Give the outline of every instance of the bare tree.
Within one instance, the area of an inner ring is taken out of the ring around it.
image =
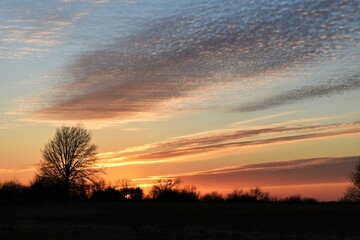
[[[348,202],[360,202],[360,159],[355,167],[355,171],[354,172],[350,174],[349,179],[351,183],[351,185],[346,188],[343,198],[341,200]]]
[[[60,184],[64,187],[65,193],[68,196],[73,189],[85,181],[93,181],[102,170],[98,168],[94,168],[94,164],[96,163],[96,151],[97,147],[91,143],[91,133],[81,126],[79,125],[70,127],[66,126],[57,129],[54,138],[47,143],[42,151],[42,159],[39,165],[39,172],[38,176]]]
[[[157,183],[157,187],[161,190],[172,190],[173,188],[177,187],[181,184],[182,180],[179,178],[172,179],[170,178],[168,179],[159,179]]]
[[[130,182],[133,181],[129,178],[121,178],[123,179],[119,179],[115,181],[115,184],[117,188],[122,189],[127,189],[131,187],[132,187],[132,183]]]
[[[153,186],[149,193],[151,197],[155,199],[159,197],[160,195],[161,194],[165,192],[169,192],[173,191],[173,189],[178,187],[181,183],[182,182],[181,178],[176,178],[174,179],[170,178],[168,179],[160,179],[158,180],[156,185]]]

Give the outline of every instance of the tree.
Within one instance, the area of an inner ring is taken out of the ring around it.
[[[355,171],[349,175],[349,179],[351,183],[351,185],[346,188],[344,195],[342,199],[343,201],[350,202],[360,202],[360,159],[355,167]]]
[[[48,181],[57,183],[62,185],[66,197],[68,197],[72,191],[76,190],[80,185],[86,181],[93,181],[102,170],[98,168],[94,168],[94,164],[96,163],[96,151],[97,147],[91,143],[91,133],[78,124],[77,126],[63,126],[57,129],[54,138],[47,143],[42,151],[42,159],[39,165],[39,172],[38,177],[46,179]]]
[[[150,191],[150,196],[154,199],[165,198],[167,198],[163,196],[173,195],[174,189],[178,187],[181,183],[183,181],[179,178],[175,178],[175,179],[170,178],[168,179],[160,179],[158,180],[156,185],[154,185]]]
[[[131,187],[132,185],[131,181],[132,181],[131,179],[127,178],[123,178],[118,180],[115,182],[117,188],[122,189],[126,189]]]

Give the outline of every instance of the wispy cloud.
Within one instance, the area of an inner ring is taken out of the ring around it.
[[[248,130],[236,129],[223,130],[222,132],[216,132],[202,136],[200,135],[174,139],[162,142],[135,147],[118,152],[104,153],[99,155],[101,165],[117,166],[121,166],[137,164],[151,164],[156,162],[187,161],[191,161],[191,156],[195,156],[198,159],[207,155],[220,151],[222,152],[244,147],[251,147],[278,144],[282,144],[291,143],[299,141],[310,140],[348,135],[360,134],[360,122],[350,122],[348,123],[341,123],[318,125],[312,125],[278,126]]]
[[[134,179],[134,182],[140,183],[151,183],[158,179],[181,177],[187,183],[191,183],[204,188],[208,188],[213,185],[213,190],[220,190],[225,189],[230,190],[237,187],[250,187],[259,186],[264,187],[285,186],[289,189],[291,185],[308,184],[324,184],[339,183],[343,184],[348,181],[347,177],[359,160],[359,156],[352,156],[350,157],[341,157],[335,158],[331,157],[293,160],[288,161],[272,162],[222,168],[200,171],[155,176],[151,176],[144,178]]]
[[[259,1],[248,3],[236,1],[227,2],[201,1],[194,3],[190,1],[178,2],[174,11],[162,17],[152,16],[134,30],[130,28],[132,34],[118,37],[110,44],[77,56],[66,70],[72,80],[60,88],[62,99],[50,107],[37,112],[32,116],[33,120],[40,119],[44,121],[63,120],[108,119],[124,120],[146,113],[153,113],[154,117],[179,108],[171,104],[174,100],[182,103],[182,109],[196,109],[197,103],[205,100],[199,98],[200,92],[207,88],[221,84],[237,83],[241,86],[252,77],[257,77],[270,72],[285,71],[299,65],[311,62],[335,61],[340,58],[339,49],[355,49],[355,59],[348,61],[347,74],[338,76],[332,80],[331,84],[324,79],[312,79],[313,83],[298,87],[284,93],[277,91],[264,99],[253,98],[254,103],[240,103],[236,111],[255,111],[303,100],[345,92],[359,87],[357,56],[359,24],[360,18],[358,14],[360,7],[355,1],[320,1],[306,2]],[[239,87],[239,95],[246,92]],[[235,103],[223,103],[229,107]]]
[[[299,112],[297,111],[292,111],[288,112],[284,112],[273,114],[268,115],[259,117],[246,120],[243,120],[232,124],[232,126],[240,126],[246,124],[252,123],[260,121],[272,119],[276,118],[293,114]]]
[[[336,79],[323,84],[302,87],[297,89],[287,91],[283,93],[279,93],[264,99],[256,100],[255,102],[246,104],[243,106],[236,108],[236,111],[244,112],[257,111],[275,107],[286,104],[290,104],[305,99],[309,99],[337,94],[352,90],[356,90],[360,88],[360,74],[357,73],[343,80]]]
[[[15,168],[0,168],[0,175],[11,174],[15,174],[25,172],[34,172],[36,170],[36,166],[34,165],[26,165],[28,166],[23,166]]]
[[[290,170],[316,167],[329,165],[348,164],[355,165],[358,160],[359,160],[359,156],[353,156],[349,157],[343,157],[339,158],[331,157],[321,158],[301,159],[285,161],[269,162],[256,164],[252,164],[240,166],[236,166],[221,168],[214,169],[202,171],[190,172],[173,175],[151,176],[154,178],[160,178],[183,177],[187,176],[210,175],[214,175],[234,173],[241,173],[250,172],[254,173],[265,172],[281,172]],[[343,179],[344,179],[348,176],[344,176]]]

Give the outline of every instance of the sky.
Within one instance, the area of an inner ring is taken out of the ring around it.
[[[251,0],[247,1],[183,0],[2,0],[0,7],[0,180],[17,179],[25,183],[32,180],[41,157],[41,149],[53,137],[56,127],[81,123],[91,131],[93,142],[99,147],[97,167],[105,168],[105,179],[112,182],[129,177],[133,184],[146,188],[161,178],[180,177],[185,185],[196,185],[203,193],[215,190],[224,194],[238,188],[260,187],[274,195],[285,196],[297,193],[323,200],[337,200],[348,184],[348,176],[360,157],[360,2],[356,0]]]

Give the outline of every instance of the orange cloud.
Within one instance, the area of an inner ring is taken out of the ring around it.
[[[219,191],[226,194],[236,188],[243,188],[245,189],[258,186],[274,194],[283,196],[300,193],[306,196],[316,197],[325,200],[335,200],[340,197],[343,190],[348,183],[348,176],[353,170],[360,158],[357,156],[352,157],[328,158],[317,158],[264,163],[213,169],[204,171],[188,172],[173,174],[155,176],[139,179],[134,179],[134,183],[145,184],[154,183],[158,179],[179,177],[187,184],[193,184],[203,191]]]
[[[329,124],[321,125],[307,125],[285,126],[279,126],[255,129],[248,130],[238,129],[230,129],[212,133],[213,134],[206,133],[205,136],[198,135],[181,138],[171,139],[167,141],[134,147],[117,152],[105,153],[100,154],[101,164],[112,166],[121,166],[135,164],[148,164],[158,162],[183,161],[189,161],[189,157],[194,156],[198,157],[219,151],[228,151],[239,148],[260,146],[278,144],[292,143],[300,141],[311,140],[348,135],[360,134],[360,121],[354,122]]]

